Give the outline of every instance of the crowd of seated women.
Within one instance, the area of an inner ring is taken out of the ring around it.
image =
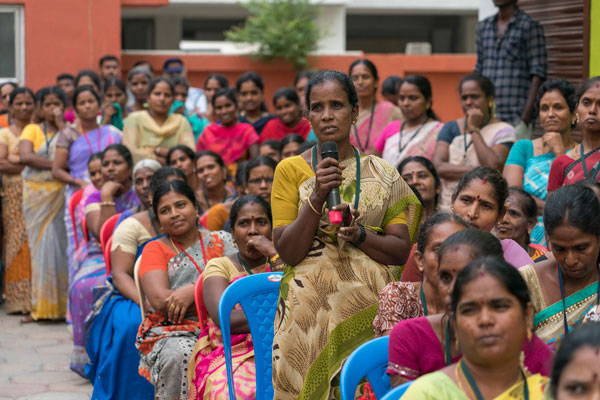
[[[458,83],[457,99],[465,116],[443,124],[434,111],[432,85],[425,76],[413,75],[388,81],[383,99],[378,98],[379,74],[371,60],[354,60],[346,74],[333,71],[301,72],[292,87],[275,90],[270,114],[264,98],[265,82],[254,72],[243,73],[232,88],[224,75],[210,74],[203,84],[207,110],[190,112],[185,106],[191,84],[184,78],[155,77],[143,64],[129,71],[126,82],[85,70],[74,77],[60,75],[57,84],[37,91],[13,85],[7,97],[8,125],[0,130],[0,162],[5,273],[4,306],[9,313],[24,313],[23,322],[66,319],[73,329],[72,370],[94,383],[93,399],[227,399],[227,375],[218,312],[220,297],[232,282],[255,273],[284,270],[274,327],[273,382],[276,399],[337,399],[340,367],[356,347],[376,336],[389,335],[389,373],[393,387],[414,380],[405,396],[410,399],[539,399],[545,394],[560,399],[599,388],[595,372],[600,345],[599,266],[600,238],[600,77],[588,79],[578,90],[566,80],[549,80],[540,87],[536,103],[539,136],[517,142],[514,127],[495,117],[494,84],[480,73],[467,74]],[[230,317],[236,397],[250,399],[256,396],[253,343],[243,310],[235,308]],[[320,143],[335,141],[340,160],[320,156]],[[342,204],[329,206],[326,196],[338,187]],[[362,384],[356,394],[363,399],[374,398],[369,384]],[[328,220],[331,210],[344,212],[343,225]]]

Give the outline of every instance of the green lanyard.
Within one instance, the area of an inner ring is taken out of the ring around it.
[[[485,400],[476,382],[466,364],[462,359],[459,363],[462,371],[467,381],[477,400]],[[528,384],[527,380],[523,371],[521,369],[521,375],[524,381],[524,387],[523,392],[525,400],[529,400],[529,393]]]
[[[449,319],[445,322],[444,327],[444,344],[445,362],[446,366],[448,366],[452,363],[451,350],[452,339],[451,336],[450,322]]]
[[[354,204],[354,209],[358,211],[359,202],[361,187],[361,173],[360,158],[360,154],[357,149],[353,147],[355,157],[356,167],[356,188]],[[312,167],[316,174],[317,158],[317,154],[316,150],[317,146],[313,146],[312,151]]]
[[[420,299],[422,306],[424,314],[424,316],[427,316],[428,314],[428,309],[427,302],[424,291],[423,286],[423,284],[421,284],[420,291]]]

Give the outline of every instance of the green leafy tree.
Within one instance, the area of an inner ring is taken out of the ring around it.
[[[307,55],[317,49],[318,44],[321,34],[315,22],[317,9],[314,5],[310,4],[310,0],[252,0],[244,5],[250,15],[242,26],[235,27],[224,33],[228,41],[258,44],[259,48],[254,56],[261,61],[266,62],[281,58],[289,62],[298,70],[305,69],[308,65]]]

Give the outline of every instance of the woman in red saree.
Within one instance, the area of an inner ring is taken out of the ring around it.
[[[281,88],[274,93],[273,102],[276,112],[277,118],[272,119],[268,122],[260,135],[261,143],[271,139],[280,140],[289,134],[298,134],[306,141],[311,131],[311,126],[308,120],[302,116],[302,112],[300,104],[300,99],[294,89],[288,88]]]
[[[221,155],[226,165],[234,163],[241,159],[249,158],[253,158],[259,154],[259,137],[254,129],[250,124],[239,122],[237,117],[238,105],[234,89],[225,89],[220,89],[213,97],[212,101],[213,109],[219,122],[212,123],[205,128],[198,141],[196,148],[198,151],[209,150]]]
[[[376,96],[378,86],[379,78],[378,72],[376,67],[369,59],[360,59],[355,61],[350,65],[349,74],[355,86],[359,100],[359,113],[358,118],[353,125],[350,137],[351,144],[359,149],[361,153],[372,154],[378,154],[375,144],[377,140],[389,123],[393,121],[402,120],[403,116],[399,108],[386,101],[378,102]]]
[[[584,181],[596,182],[600,181],[600,75],[587,80],[579,91],[576,112],[576,116],[581,128],[583,140],[570,151],[557,157],[552,164],[548,181],[548,192],[554,191],[560,187]]]

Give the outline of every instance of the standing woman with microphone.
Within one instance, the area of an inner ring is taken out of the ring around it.
[[[280,291],[280,298],[276,315],[273,351],[273,365],[274,399],[328,399],[335,391],[337,376],[343,362],[356,347],[374,337],[372,323],[377,311],[378,292],[394,278],[394,266],[403,264],[406,260],[420,220],[421,206],[410,188],[391,165],[378,157],[361,155],[350,143],[351,127],[358,115],[358,101],[355,88],[347,74],[333,71],[320,71],[311,78],[306,93],[306,102],[309,112],[308,116],[320,144],[301,154],[284,160],[277,166],[272,191],[272,203],[274,222],[273,238],[278,253],[286,265]],[[342,204],[333,204],[336,190]],[[331,223],[340,213],[343,223]],[[327,206],[337,212],[332,214],[324,211]]]

